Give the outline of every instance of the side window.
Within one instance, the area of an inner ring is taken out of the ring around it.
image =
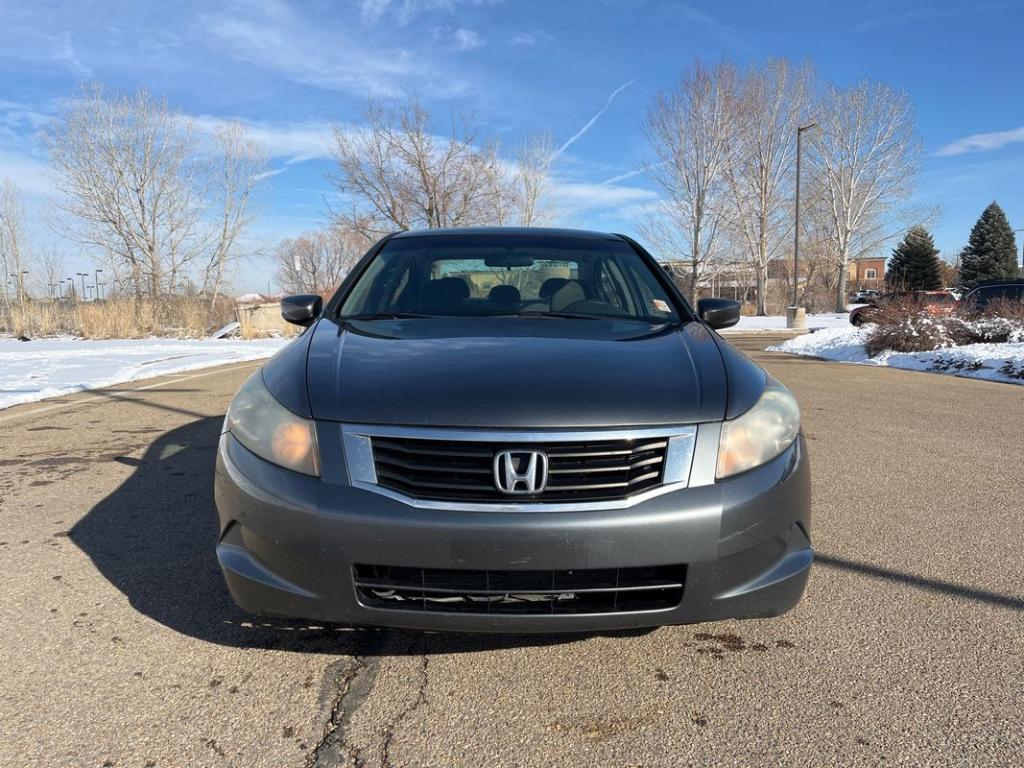
[[[644,305],[639,314],[645,314],[652,317],[662,318],[669,321],[674,321],[679,319],[665,290],[651,271],[627,261],[626,269],[634,280]]]
[[[966,301],[980,308],[985,307],[989,302],[1001,297],[1003,294],[1003,286],[987,286],[975,290],[966,297]]]
[[[622,272],[618,265],[613,261],[606,259],[598,266],[596,274],[596,288],[599,300],[617,307],[629,313],[634,313],[633,302],[630,298],[629,288]]]

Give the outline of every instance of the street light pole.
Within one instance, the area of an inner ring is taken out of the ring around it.
[[[794,266],[792,306],[796,308],[798,304],[799,260],[800,226],[800,191],[801,175],[802,141],[803,133],[817,126],[817,123],[813,122],[803,126],[798,126],[797,133],[796,168],[795,201],[794,252]]]
[[[98,275],[103,272],[103,269],[96,269],[94,275],[94,281],[95,285],[96,293],[95,295],[97,299],[101,299],[100,290],[100,282],[98,278]]]
[[[84,279],[88,273],[76,273],[81,279],[82,295],[84,301],[86,297],[85,284]]]
[[[1021,262],[1018,266],[1018,274],[1022,277],[1024,277],[1024,241],[1022,241],[1022,249]],[[1013,233],[1024,232],[1024,228],[1013,229]]]

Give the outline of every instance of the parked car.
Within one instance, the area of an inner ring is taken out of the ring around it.
[[[1024,278],[1020,279],[1006,279],[987,281],[974,287],[964,294],[961,304],[965,310],[972,312],[984,312],[993,301],[1002,300],[1013,302],[1024,302]]]
[[[904,305],[911,306],[917,309],[922,309],[929,314],[938,316],[950,314],[956,306],[956,300],[952,293],[940,290],[935,291],[917,291],[909,293],[901,293],[885,294],[874,300],[870,304],[853,309],[850,313],[849,319],[851,324],[858,327],[866,323],[873,322],[879,311],[886,307]]]
[[[799,602],[811,567],[809,465],[796,402],[786,388],[714,332],[738,321],[739,303],[710,297],[691,307],[650,255],[636,242],[620,235],[545,229],[468,229],[397,233],[383,239],[364,257],[325,307],[318,295],[286,298],[282,315],[307,329],[243,384],[230,407],[219,444],[215,488],[221,530],[215,552],[236,603],[253,613],[359,625],[389,625],[434,630],[541,632],[626,628],[781,614]]]
[[[869,303],[878,299],[882,296],[881,292],[873,289],[866,290],[860,290],[852,294],[850,299],[851,303]]]

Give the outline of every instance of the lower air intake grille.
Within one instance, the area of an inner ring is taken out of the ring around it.
[[[399,610],[486,614],[566,614],[627,612],[661,610],[676,607],[682,599],[686,565],[588,570],[502,571],[434,569],[358,564],[352,568],[358,601],[369,607]]]

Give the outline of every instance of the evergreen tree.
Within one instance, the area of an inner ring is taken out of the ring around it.
[[[1018,277],[1017,252],[1014,234],[1003,211],[997,203],[993,202],[985,210],[971,231],[968,244],[961,253],[960,283],[963,287],[969,288],[983,281],[997,279]]]
[[[927,290],[935,290],[942,287],[941,266],[938,257],[938,251],[931,235],[923,226],[918,225],[911,228],[893,251],[888,263],[886,282],[889,289],[898,291]]]

